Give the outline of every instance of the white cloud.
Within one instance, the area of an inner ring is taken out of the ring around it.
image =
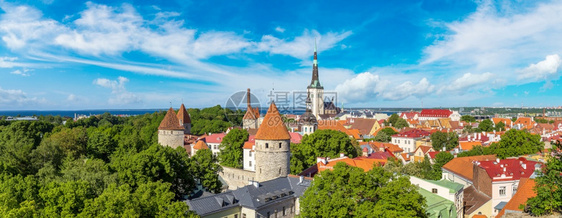
[[[454,65],[467,66],[476,65],[477,68],[494,71],[490,68],[503,69],[514,66],[544,55],[544,53],[562,50],[562,27],[559,22],[562,18],[562,2],[558,1],[539,3],[533,7],[515,11],[509,8],[501,8],[506,5],[497,6],[489,1],[482,1],[479,5],[477,11],[463,20],[442,24],[448,31],[443,38],[438,40],[432,45],[423,50],[426,56],[422,63],[426,64],[440,62],[450,63]],[[512,73],[507,70],[506,74]]]
[[[26,6],[14,6],[5,2],[0,2],[0,7],[5,13],[0,16],[0,30],[3,34],[2,39],[6,44],[7,47],[13,50],[28,47],[43,46],[44,43],[49,44],[52,38],[59,33],[67,30],[56,21],[49,19],[42,19],[42,13],[36,9]]]
[[[519,71],[518,79],[523,80],[527,80],[536,81],[552,79],[558,75],[562,61],[558,54],[554,54],[546,56],[545,60],[539,62],[535,64],[532,64],[525,68]]]
[[[26,93],[21,90],[6,89],[2,89],[0,86],[0,105],[1,105],[5,108],[17,106],[29,106],[29,104],[32,104],[40,102],[39,101],[36,97],[28,98]]]
[[[26,72],[30,71],[28,69],[24,69],[22,70],[16,70],[9,73],[22,76],[26,77],[31,75],[30,74]]]
[[[314,50],[313,44],[316,39],[318,43],[318,52],[333,48],[337,44],[352,34],[351,30],[339,33],[329,32],[323,35],[314,30],[310,31],[306,30],[302,35],[296,37],[290,41],[278,38],[271,35],[264,35],[261,40],[256,46],[255,51],[262,52],[268,52],[271,54],[279,54],[291,56],[302,60],[309,59]]]
[[[117,80],[111,80],[104,78],[99,78],[93,81],[93,84],[106,88],[112,89],[111,96],[108,101],[109,104],[114,105],[120,105],[135,104],[142,103],[142,100],[135,94],[127,91],[125,87],[125,83],[129,81],[127,78],[119,76]]]
[[[368,72],[364,72],[351,79],[346,80],[335,88],[336,90],[341,97],[346,101],[366,101],[373,100],[377,98],[384,100],[402,100],[412,96],[414,97],[421,98],[431,94],[435,90],[435,86],[430,83],[426,77],[422,78],[416,83],[408,80],[406,81],[401,81],[392,77],[394,79],[383,78],[382,76]]]
[[[278,25],[275,29],[275,31],[282,33],[286,30],[285,29],[279,26]]]
[[[468,89],[480,86],[484,86],[492,82],[493,74],[488,72],[480,74],[465,73],[461,76],[450,83],[450,85],[445,86],[439,90],[439,93],[447,93],[451,92],[462,93],[466,93],[467,89]]]

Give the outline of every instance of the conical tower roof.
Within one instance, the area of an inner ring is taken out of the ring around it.
[[[179,124],[179,120],[176,115],[172,107],[170,107],[170,108],[167,112],[164,118],[160,124],[158,128],[160,130],[183,130],[184,128]]]
[[[209,148],[206,143],[202,140],[199,140],[195,145],[193,148],[198,150],[205,149],[209,149]]]
[[[187,124],[187,123],[191,123],[190,117],[184,105],[185,104],[182,104],[178,112],[177,117],[180,123],[180,125]]]
[[[264,140],[289,140],[291,138],[287,129],[283,122],[282,118],[274,102],[272,102],[263,120],[263,121],[258,129],[255,139]]]

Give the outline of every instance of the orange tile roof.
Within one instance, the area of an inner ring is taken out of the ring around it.
[[[360,139],[360,134],[361,134],[359,130],[355,129],[348,129],[347,132],[347,134],[353,136],[353,138],[358,139]]]
[[[255,142],[245,142],[243,146],[243,149],[252,149],[255,144]]]
[[[185,129],[181,126],[180,127],[179,121],[172,107],[170,107],[170,108],[167,112],[164,118],[160,124],[158,128],[160,130],[181,130]]]
[[[260,116],[259,108],[257,106],[256,108],[248,107],[248,108],[243,118],[244,119],[258,119]]]
[[[255,138],[261,140],[290,140],[291,138],[289,133],[276,106],[274,102],[272,102],[264,118],[262,123],[259,128]]]
[[[191,123],[190,117],[184,105],[185,104],[181,104],[180,108],[178,112],[177,117],[180,123],[180,124],[184,124]]]
[[[473,180],[473,161],[495,160],[496,156],[494,155],[483,155],[479,156],[461,157],[455,158],[453,159],[443,166],[443,168],[454,173],[463,177],[471,181]]]
[[[426,153],[432,149],[432,147],[430,146],[419,146],[418,149],[421,149],[423,153],[424,154],[428,154]]]
[[[503,123],[507,126],[505,127],[510,127],[512,124],[512,120],[508,118],[492,118],[493,123],[497,125],[500,122],[505,122]]]
[[[479,141],[465,141],[463,142],[459,142],[459,146],[461,150],[470,150],[475,146],[482,146],[482,143]]]
[[[498,214],[496,217],[501,217],[505,214],[505,210],[519,211],[523,211],[518,207],[521,205],[525,205],[528,199],[536,196],[536,192],[533,190],[535,186],[535,181],[532,179],[525,178],[521,178],[519,184],[518,188],[515,194],[511,199]]]
[[[534,125],[534,123],[530,117],[519,117],[515,122],[514,124],[516,125],[519,124],[523,125],[523,128],[532,128]]]
[[[348,157],[340,157],[342,158],[331,159],[333,160],[328,160],[326,164],[321,163],[323,162],[318,162],[317,164],[318,172],[321,172],[325,170],[332,170],[335,165],[340,162],[346,163],[346,164],[350,166],[362,168],[365,172],[371,170],[375,164],[384,165],[386,162],[386,160],[358,157],[352,159]]]
[[[472,216],[472,218],[487,218],[487,216],[485,215],[476,215]]]
[[[402,152],[405,151],[398,146],[399,145],[394,144],[387,143],[387,149],[393,153],[398,152]]]
[[[200,140],[194,145],[193,149],[199,150],[204,149],[209,149],[209,148],[205,142],[201,140]]]

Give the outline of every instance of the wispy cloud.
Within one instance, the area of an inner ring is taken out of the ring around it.
[[[2,108],[12,108],[16,106],[35,104],[45,100],[39,99],[36,97],[28,97],[28,96],[25,92],[21,90],[11,89],[2,89],[0,86],[0,106],[2,106]]]
[[[119,76],[117,80],[111,80],[104,78],[99,78],[94,80],[93,83],[94,84],[102,87],[111,89],[111,96],[108,101],[109,104],[114,105],[124,105],[141,103],[143,101],[137,95],[126,90],[125,83],[130,82],[127,78]]]
[[[30,71],[28,69],[24,69],[22,70],[16,70],[9,73],[22,76],[26,77],[31,75],[30,74],[26,72]]]

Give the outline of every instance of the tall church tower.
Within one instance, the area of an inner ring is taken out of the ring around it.
[[[262,123],[258,129],[255,139],[255,159],[256,181],[261,182],[271,180],[280,177],[286,177],[290,172],[290,135],[274,102],[272,102]]]
[[[316,42],[315,42],[312,77],[310,85],[306,88],[310,96],[312,102],[311,107],[312,114],[318,119],[320,115],[324,114],[323,88],[319,80],[318,70],[317,55],[317,51]]]

